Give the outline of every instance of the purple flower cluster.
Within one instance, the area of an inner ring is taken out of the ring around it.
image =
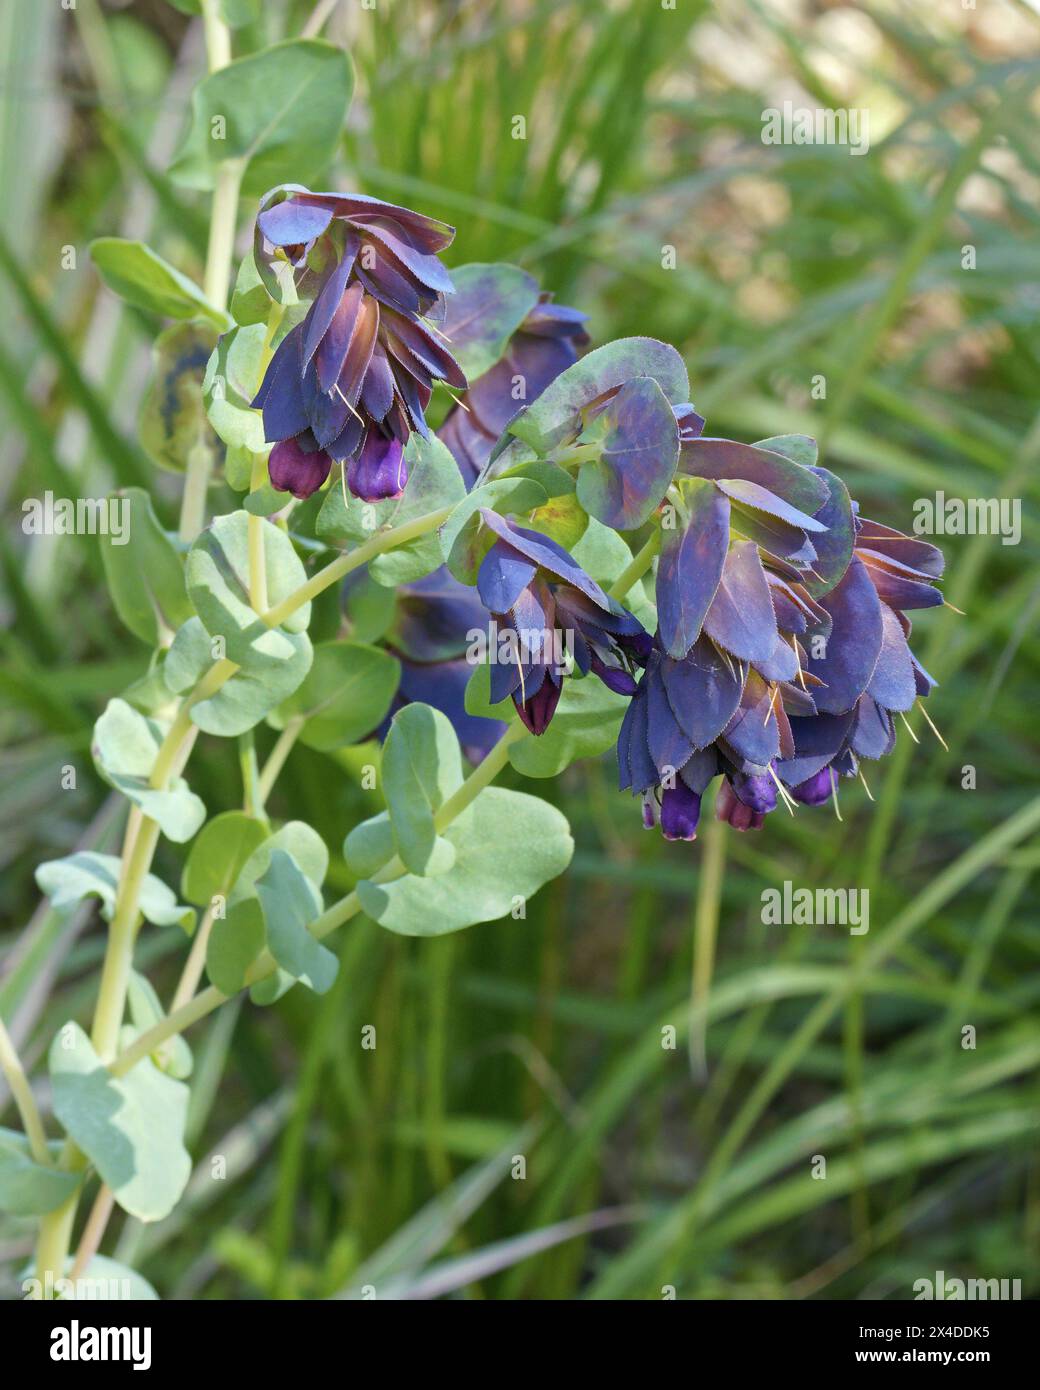
[[[861,517],[840,480],[815,464],[815,445],[801,436],[750,444],[703,436],[704,419],[629,356],[627,376],[602,379],[555,435],[577,460],[600,459],[577,483],[582,506],[608,526],[632,532],[651,521],[662,533],[656,576],[657,631],[652,636],[547,533],[483,506],[474,514],[484,543],[472,591],[444,569],[400,589],[389,644],[403,665],[399,700],[427,700],[450,715],[472,757],[482,756],[499,725],[466,712],[466,634],[486,621],[511,641],[491,659],[490,700],[511,700],[532,735],[550,727],[567,677],[593,675],[629,701],[617,744],[621,786],[642,797],[644,821],[674,840],[696,837],[702,794],[721,775],[715,813],[739,830],[758,829],[780,799],[814,806],[835,795],[838,780],[892,749],[896,714],[906,712],[935,685],[910,651],[908,611],[941,603],[942,554],[933,546]],[[262,410],[273,486],[305,498],[322,486],[337,462],[353,495],[370,502],[401,495],[408,480],[404,448],[413,429],[427,436],[426,410],[436,381],[466,392],[439,430],[468,487],[483,479],[506,431],[557,378],[576,362],[587,341],[583,313],[552,303],[531,279],[502,354],[469,385],[451,350],[495,340],[494,314],[502,314],[501,266],[472,267],[457,308],[445,299],[453,285],[438,256],[450,245],[454,229],[419,213],[371,198],[284,187],[267,196],[257,219],[254,259],[272,295],[290,274],[306,313],[279,342],[254,403]]]
[[[664,544],[657,577],[659,628],[653,653],[625,718],[617,744],[621,786],[643,796],[645,824],[659,822],[669,839],[694,839],[704,790],[721,773],[715,814],[738,830],[758,829],[781,797],[815,806],[836,794],[837,778],[857,775],[860,759],[877,759],[891,750],[895,736],[893,714],[907,711],[935,685],[908,648],[908,610],[941,604],[942,554],[935,546],[858,517],[841,483],[825,470],[803,466],[773,451],[705,439],[684,448],[687,506],[676,541]]]
[[[403,450],[412,431],[428,436],[425,414],[436,381],[464,390],[467,381],[434,323],[444,315],[444,295],[452,291],[451,281],[438,256],[453,240],[454,228],[410,210],[357,194],[312,193],[298,189],[279,189],[265,198],[256,223],[255,259],[267,283],[281,264],[291,269],[299,295],[313,298],[305,317],[285,334],[272,357],[253,405],[263,411],[265,437],[274,444],[268,464],[272,486],[306,499],[323,485],[335,463],[345,464],[347,485],[355,496],[370,502],[400,495],[408,479]]]

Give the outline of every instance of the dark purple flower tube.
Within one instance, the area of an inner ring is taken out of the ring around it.
[[[395,438],[387,438],[373,429],[369,434],[359,454],[350,460],[347,473],[347,484],[353,495],[366,502],[372,503],[400,496],[404,490],[408,475],[401,442]]]
[[[728,823],[735,829],[743,832],[752,829],[759,829],[764,824],[766,812],[754,810],[737,796],[729,780],[724,778],[720,786],[716,801],[715,812],[717,819]]]
[[[798,801],[809,806],[819,806],[826,802],[832,794],[832,774],[829,766],[822,769],[812,776],[791,789],[791,795]]]
[[[278,490],[290,492],[296,498],[302,500],[308,498],[323,485],[332,467],[332,460],[328,454],[317,446],[312,437],[306,433],[286,439],[275,445],[270,454],[268,468],[272,486]],[[305,446],[309,442],[313,446],[309,449]]]
[[[767,814],[774,810],[777,802],[777,791],[775,783],[768,774],[749,774],[738,772],[731,775],[730,784],[735,794],[741,802],[755,812]]]
[[[545,732],[554,714],[562,692],[562,681],[558,683],[551,672],[546,669],[544,677],[537,691],[523,699],[513,699],[521,720],[533,735],[539,736]]]
[[[661,827],[664,838],[671,841],[680,840],[693,841],[696,837],[700,813],[701,797],[686,786],[680,778],[674,787],[665,788],[661,795]]]

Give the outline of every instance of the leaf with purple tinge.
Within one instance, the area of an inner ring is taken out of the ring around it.
[[[733,501],[756,512],[763,512],[805,532],[821,533],[826,530],[824,523],[788,503],[781,497],[759,484],[743,479],[719,479],[716,484]]]
[[[817,441],[812,437],[800,434],[788,434],[755,441],[753,447],[780,454],[805,468],[814,468],[817,462],[819,451]]]
[[[868,571],[878,595],[886,603],[899,610],[928,608],[943,605],[943,595],[932,584],[902,576],[881,565],[871,562],[868,556],[862,562]]]
[[[680,726],[697,748],[704,747],[721,733],[737,708],[743,683],[743,673],[737,662],[727,660],[703,634],[681,662],[665,656],[661,658],[661,673],[669,703]]]
[[[865,693],[857,702],[850,738],[851,747],[858,756],[873,759],[878,759],[888,754],[894,745],[895,737],[894,724],[887,710],[880,706],[870,695]]]
[[[919,662],[911,651],[911,660],[914,672],[916,689],[920,696],[926,696],[939,684]]]
[[[332,219],[331,208],[301,203],[292,198],[265,209],[258,214],[257,220],[260,230],[271,245],[278,247],[294,245],[303,245],[313,240],[327,229]]]
[[[588,514],[617,530],[633,530],[645,522],[663,499],[674,475],[679,448],[678,428],[672,408],[658,383],[645,375],[626,382],[580,436],[579,443],[595,446],[600,456],[581,465],[577,480],[577,497]]]
[[[685,765],[693,753],[693,744],[676,719],[660,679],[650,679],[646,683],[647,723],[647,741],[651,756],[659,775],[655,780],[659,781],[669,768],[676,772]]]
[[[837,715],[820,714],[809,717],[791,717],[790,723],[795,743],[795,756],[777,763],[776,770],[786,786],[796,786],[814,775],[831,762],[845,744],[854,719],[853,711]]]
[[[609,610],[610,604],[603,590],[581,568],[565,550],[548,536],[520,526],[507,520],[488,508],[482,506],[480,513],[483,522],[515,551],[559,579],[574,586],[604,609]]]
[[[725,741],[744,759],[761,767],[768,766],[779,753],[779,730],[772,702],[772,690],[756,672],[750,671],[737,710],[724,732]]]
[[[619,786],[621,790],[630,788],[638,794],[657,784],[658,774],[649,752],[648,736],[648,703],[645,684],[631,700],[623,720],[618,740],[619,776]]]
[[[329,390],[339,373],[362,295],[361,286],[355,284],[350,291],[351,296],[345,307],[343,303],[360,240],[353,234],[338,263],[330,274],[308,313],[303,329],[302,366],[308,365],[338,315],[346,322],[345,335],[342,321],[334,340],[342,342],[342,349],[337,352],[335,369],[321,374],[323,390]]]
[[[480,598],[489,611],[496,613],[505,613],[514,606],[523,591],[534,578],[537,571],[536,565],[503,541],[495,542],[482,561],[478,575],[477,588]]]
[[[764,660],[757,660],[753,663],[759,674],[769,681],[787,682],[796,678],[799,667],[799,660],[792,646],[778,634],[775,645],[769,657]]]
[[[683,404],[689,399],[689,379],[683,359],[673,347],[652,338],[634,337],[617,340],[589,353],[558,376],[539,397],[510,423],[508,431],[544,455],[578,433],[582,410],[634,378],[644,376],[654,378],[672,406]]]
[[[656,581],[656,590],[660,638],[668,654],[676,658],[684,657],[700,634],[704,619],[721,579],[729,541],[730,504],[727,498],[708,480],[693,478],[683,483],[683,500],[687,513],[684,525],[662,530],[661,549]]]
[[[771,451],[760,445],[753,446],[730,440],[704,437],[683,443],[680,465],[681,472],[718,481],[743,480],[757,485],[785,499],[792,506],[812,515],[827,501],[827,488],[813,472],[780,453]]]
[[[837,714],[850,710],[870,682],[882,643],[882,620],[880,600],[866,568],[855,556],[839,584],[819,602],[832,619],[833,625],[824,656],[815,660],[810,653],[807,669],[825,683],[816,692],[814,697],[820,711]]]
[[[881,606],[883,630],[881,649],[867,691],[878,703],[888,710],[905,711],[913,707],[917,694],[910,652],[897,615],[883,602]]]
[[[300,433],[309,426],[302,383],[299,373],[299,327],[284,339],[285,354],[269,370],[271,385],[265,394],[262,407],[264,432],[267,441],[283,440]]]
[[[814,514],[816,520],[823,523],[827,529],[813,541],[818,556],[812,565],[813,573],[805,577],[806,588],[817,598],[831,591],[844,575],[852,556],[855,537],[855,523],[848,489],[838,477],[824,468],[817,467],[812,470],[828,487],[828,498]]]
[[[811,564],[816,558],[815,548],[804,531],[764,512],[755,510],[733,501],[731,509],[731,525],[733,530],[753,541],[769,556],[778,561],[800,566]],[[793,570],[789,577],[797,577],[797,570]]]
[[[858,542],[856,546],[857,555],[871,568],[883,570],[898,577],[931,584],[933,578],[925,571],[914,567],[899,559]]]
[[[680,779],[688,788],[699,795],[703,793],[719,771],[719,760],[717,750],[713,745],[696,751],[684,765],[680,772]]]
[[[455,292],[447,302],[443,332],[456,359],[469,379],[474,381],[490,369],[504,354],[511,338],[537,303],[539,295],[538,285],[532,276],[512,265],[477,263],[453,269]]]
[[[944,571],[945,563],[942,551],[931,543],[905,535],[898,531],[866,518],[859,518],[857,545],[867,548],[890,557],[932,578],[940,578]]]
[[[778,635],[769,586],[759,558],[757,546],[751,540],[734,545],[726,556],[721,581],[704,620],[704,631],[719,645],[738,658],[752,662],[769,660],[776,644]]]
[[[788,682],[781,682],[779,686],[782,701],[788,716],[806,719],[817,714],[815,702],[810,694],[799,685]],[[832,716],[820,716],[830,718]]]
[[[381,243],[393,261],[426,289],[450,295],[454,288],[451,276],[436,254],[427,254],[409,245],[376,218],[364,223],[365,233],[375,238]]]

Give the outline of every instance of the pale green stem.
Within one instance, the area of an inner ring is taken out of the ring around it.
[[[264,535],[265,517],[249,513],[247,524],[250,604],[256,613],[263,614],[268,605],[266,562],[264,546]],[[263,454],[257,454],[253,457],[249,492],[254,493],[263,486],[267,476],[267,460]]]
[[[61,1205],[41,1218],[35,1256],[36,1277],[43,1285],[48,1271],[56,1279],[63,1276],[81,1188],[77,1187]],[[81,1172],[87,1165],[87,1159],[72,1142],[68,1140],[63,1150],[59,1166],[66,1171]]]
[[[612,597],[619,599],[625,597],[634,584],[649,570],[660,546],[661,535],[660,530],[655,528],[653,533],[615,582],[609,591]]]
[[[217,167],[212,200],[208,244],[203,286],[206,299],[219,310],[226,307],[230,282],[239,195],[244,166],[242,160],[227,160]],[[205,523],[207,493],[212,462],[211,449],[201,442],[190,451],[187,462],[181,506],[179,533],[182,541],[193,541]],[[220,16],[218,0],[201,0],[209,71],[214,73],[232,61],[230,30]]]
[[[210,986],[141,1035],[109,1067],[114,1075],[122,1075],[168,1039],[179,1034],[221,1005],[230,997]],[[441,807],[435,817],[435,826],[440,832],[464,811],[506,764],[510,746],[528,734],[523,725],[518,723],[511,726],[487,756],[462,785]],[[324,912],[310,927],[311,934],[319,941],[359,913],[361,905],[356,892],[352,892]],[[247,986],[257,983],[274,972],[277,964],[265,950],[250,969],[246,982]],[[398,856],[393,856],[371,879],[375,882],[388,882],[405,870]]]
[[[227,65],[232,58],[230,29],[220,16],[220,0],[201,0],[208,65],[211,73]]]
[[[706,1038],[707,1024],[706,1003],[713,973],[721,897],[725,873],[726,843],[726,825],[712,816],[710,807],[705,807],[709,817],[702,835],[703,842],[694,923],[693,960],[691,990],[691,1027],[689,1035],[689,1056],[692,1070],[703,1080],[707,1077]]]
[[[110,1060],[117,1049],[131,967],[133,949],[138,919],[138,898],[153,857],[160,833],[158,823],[145,817],[137,834],[120,888],[119,898],[109,931],[91,1037],[95,1049],[102,1061]]]
[[[259,774],[254,734],[251,728],[239,737],[239,758],[243,787],[243,808],[246,814],[252,817],[259,817],[261,813],[258,788]]]
[[[189,1002],[194,995],[204,970],[207,947],[214,920],[214,909],[212,905],[206,909],[200,924],[193,937],[190,951],[170,1005],[170,1013],[175,1012]]]
[[[47,1146],[46,1135],[35,1099],[13,1042],[2,1019],[0,1019],[0,1066],[18,1110],[33,1157],[37,1163],[48,1166],[53,1163]]]
[[[192,542],[202,529],[205,522],[207,492],[212,461],[211,447],[201,438],[188,452],[181,503],[179,534],[184,543]]]
[[[306,721],[303,715],[287,720],[286,725],[271,751],[259,776],[256,797],[258,808],[262,811],[273,787],[296,740]]]
[[[326,566],[282,601],[264,613],[262,617],[268,626],[275,627],[331,585],[385,551],[402,545],[440,527],[454,508],[446,506],[384,532],[380,532],[353,550],[343,554]]]
[[[104,1061],[116,1053],[124,1009],[138,919],[138,901],[141,887],[150,868],[160,828],[135,806],[131,810],[123,847],[123,856],[115,913],[110,927],[91,1035],[93,1045]],[[190,722],[190,706],[214,693],[237,668],[232,662],[217,662],[185,699],[162,743],[149,782],[156,789],[165,785],[169,777],[179,775],[199,729]],[[36,1257],[37,1277],[42,1281],[49,1270],[57,1278],[63,1273],[80,1193],[78,1188],[60,1207],[41,1218]],[[71,1139],[65,1143],[58,1165],[68,1171],[83,1171],[88,1161]]]
[[[250,603],[256,613],[263,613],[268,605],[266,562],[264,543],[264,517],[250,513],[247,521]],[[271,307],[254,386],[259,389],[273,354],[273,341],[284,314],[283,306],[275,301]],[[267,458],[264,453],[254,454],[251,468],[250,494],[262,488],[267,478]]]

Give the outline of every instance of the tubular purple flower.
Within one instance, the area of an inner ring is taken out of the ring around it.
[[[323,485],[332,467],[332,461],[328,454],[320,450],[308,430],[299,435],[280,442],[272,449],[268,464],[269,475],[273,487],[281,491],[287,491],[300,500],[310,496]]]
[[[408,476],[401,443],[397,439],[389,438],[371,430],[359,454],[350,460],[347,473],[347,484],[354,496],[371,503],[400,496],[404,489]]]
[[[809,806],[818,806],[826,802],[832,794],[832,774],[829,766],[822,769],[809,778],[791,789],[791,795],[798,801]]]
[[[693,841],[696,837],[700,813],[701,796],[689,789],[680,779],[675,786],[664,790],[661,796],[661,828],[664,838],[671,841],[680,840]]]
[[[764,823],[766,812],[756,810],[739,798],[728,778],[724,779],[720,785],[716,800],[715,811],[716,819],[728,823],[736,830],[743,831],[760,829]]]

